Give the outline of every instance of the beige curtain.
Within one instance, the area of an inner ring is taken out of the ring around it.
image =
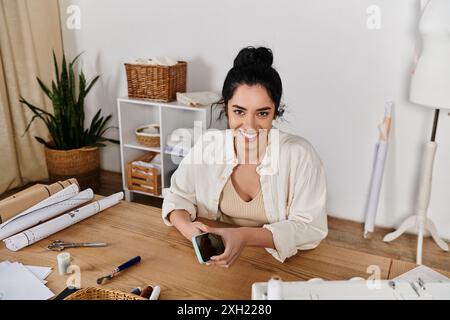
[[[31,182],[46,179],[48,175],[45,160],[43,146],[34,139],[35,135],[46,138],[48,134],[44,125],[39,121],[35,121],[28,133],[23,135],[27,124],[33,115],[19,101],[22,96],[37,106],[44,107],[48,111],[52,112],[51,104],[41,91],[36,80],[36,76],[48,83],[52,80],[54,71],[53,64],[52,49],[56,53],[58,61],[62,55],[62,43],[58,4],[57,0],[0,0],[0,171],[0,193],[12,188]]]

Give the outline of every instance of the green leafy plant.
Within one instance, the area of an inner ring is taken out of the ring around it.
[[[53,56],[56,79],[51,82],[51,89],[37,77],[37,80],[42,90],[51,101],[55,112],[52,114],[39,107],[33,105],[21,96],[20,102],[27,106],[33,115],[25,130],[25,134],[29,129],[35,119],[41,119],[45,124],[51,136],[51,141],[47,141],[40,137],[35,136],[36,140],[51,149],[66,150],[75,149],[90,146],[97,146],[102,147],[106,145],[103,142],[109,141],[115,143],[119,143],[119,141],[103,137],[106,131],[111,128],[106,126],[112,117],[112,113],[105,117],[101,116],[101,110],[100,108],[91,121],[89,128],[84,128],[85,113],[84,110],[84,100],[87,95],[99,78],[98,75],[90,81],[86,81],[83,71],[81,70],[78,77],[78,85],[76,84],[74,66],[81,53],[77,55],[68,65],[64,54],[62,59],[61,72],[60,74],[55,54],[53,51]]]

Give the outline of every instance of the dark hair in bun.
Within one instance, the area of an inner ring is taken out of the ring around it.
[[[248,47],[241,50],[238,54],[234,61],[233,67],[238,68],[251,67],[249,66],[264,68],[271,68],[273,61],[273,55],[271,50],[267,48],[263,47],[256,48]]]
[[[284,112],[284,106],[280,106],[282,91],[282,84],[281,79],[277,71],[272,67],[273,59],[272,51],[268,48],[264,47],[247,47],[240,50],[234,61],[233,66],[229,71],[225,79],[222,91],[222,99],[217,103],[223,105],[219,118],[225,113],[229,101],[233,96],[236,89],[242,84],[253,85],[260,85],[264,87],[275,105],[275,118],[281,116]]]

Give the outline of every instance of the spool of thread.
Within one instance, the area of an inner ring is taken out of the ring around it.
[[[142,291],[142,288],[138,287],[134,288],[131,290],[132,295],[133,294],[138,295],[140,296]]]
[[[148,299],[149,299],[151,294],[152,294],[153,290],[153,287],[151,286],[146,286],[142,291],[140,295],[140,296],[145,298]]]
[[[65,252],[58,254],[57,257],[58,270],[60,275],[64,275],[67,274],[67,270],[70,265],[71,258],[70,253],[66,252]]]
[[[281,278],[277,276],[274,276],[268,281],[267,286],[267,299],[270,300],[282,300],[283,298],[282,282]]]
[[[149,300],[158,300],[160,294],[160,290],[161,290],[159,286],[155,286],[153,289],[153,291],[150,296]]]

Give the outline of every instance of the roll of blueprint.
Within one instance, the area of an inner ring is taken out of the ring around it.
[[[27,209],[23,211],[19,214],[13,216],[7,220],[3,220],[3,225],[22,216],[28,215],[38,210],[49,207],[53,204],[61,202],[70,198],[74,196],[79,193],[79,189],[78,185],[74,183],[75,184],[71,184],[60,191],[45,199],[34,205],[27,207]]]
[[[41,185],[37,184],[0,201],[0,223],[3,223],[37,204],[54,195],[72,184],[78,184],[77,180],[73,178],[55,183],[49,185]]]
[[[372,179],[370,185],[369,195],[366,208],[366,213],[364,231],[364,238],[368,238],[370,234],[374,231],[374,228],[380,195],[388,147],[388,140],[391,123],[391,116],[394,106],[394,102],[388,100],[385,105],[385,113],[383,123],[379,126],[380,136],[378,141],[375,146],[375,150],[374,163],[372,171]]]
[[[376,145],[376,157],[375,159],[372,177],[372,182],[370,188],[368,203],[367,208],[365,224],[364,229],[364,237],[367,237],[368,234],[373,232],[374,230],[375,221],[377,212],[380,195],[385,164],[388,146],[387,141],[380,140]]]
[[[97,213],[117,204],[123,197],[123,192],[120,192],[96,201],[77,209],[69,212],[46,222],[24,231],[4,240],[7,248],[13,251],[17,251],[45,238],[70,226],[92,216]]]
[[[13,218],[0,225],[0,240],[7,238],[20,232],[57,216],[89,201],[93,199],[94,195],[92,189],[87,189],[66,200],[60,202],[56,202],[47,206],[45,206],[37,210],[29,212],[28,214],[20,215]]]

